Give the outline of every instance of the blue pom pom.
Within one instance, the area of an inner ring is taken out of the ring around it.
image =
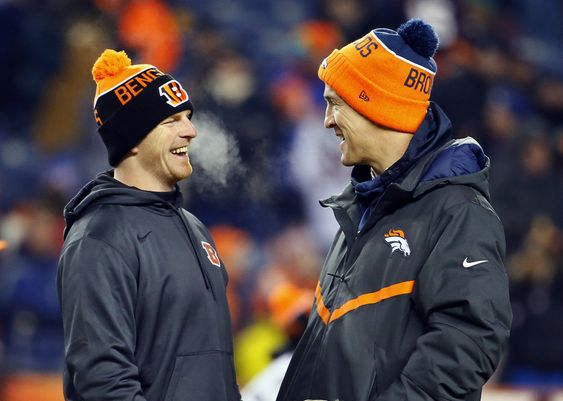
[[[417,53],[425,58],[429,58],[433,56],[438,48],[439,40],[432,26],[420,19],[411,19],[400,26],[397,30],[397,32],[410,47]]]

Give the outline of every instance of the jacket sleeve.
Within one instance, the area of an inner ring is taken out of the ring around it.
[[[415,348],[398,378],[383,393],[376,397],[375,401],[417,401],[477,399],[482,387],[496,369],[505,350],[509,334],[512,317],[508,291],[508,279],[503,265],[505,246],[503,227],[495,213],[482,205],[473,202],[448,209],[443,215],[445,224],[434,228],[437,232],[431,243],[433,247],[417,278],[413,295],[414,306],[425,322],[426,331],[418,340]]]
[[[69,246],[61,256],[57,280],[57,288],[62,309],[65,341],[65,361],[68,375],[64,381],[70,381],[82,401],[145,401],[139,379],[139,372],[134,360],[135,334],[134,310],[137,294],[137,281],[130,267],[125,262],[120,252],[108,244],[93,238],[85,238]]]

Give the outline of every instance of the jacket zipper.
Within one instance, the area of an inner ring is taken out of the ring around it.
[[[192,234],[188,224],[181,210],[176,207],[171,205],[176,214],[179,216],[191,244],[198,260],[198,263],[206,288],[211,290],[212,295],[214,300],[216,300],[216,295],[214,286],[209,274],[205,268],[205,265],[196,243],[194,236]]]

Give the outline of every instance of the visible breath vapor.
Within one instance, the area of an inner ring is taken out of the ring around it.
[[[191,143],[189,152],[190,158],[194,168],[194,172],[190,180],[194,184],[193,188],[197,191],[215,191],[225,187],[229,181],[241,176],[245,171],[241,161],[238,144],[236,140],[225,128],[220,120],[213,114],[206,112],[199,112],[194,115],[193,123],[199,135]]]

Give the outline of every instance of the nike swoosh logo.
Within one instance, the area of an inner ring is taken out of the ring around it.
[[[140,242],[143,242],[148,236],[152,231],[148,231],[147,233],[143,235],[139,234],[137,234],[137,237]]]
[[[464,268],[469,268],[477,265],[483,263],[488,262],[488,260],[480,260],[472,262],[470,262],[465,258],[462,264]]]

